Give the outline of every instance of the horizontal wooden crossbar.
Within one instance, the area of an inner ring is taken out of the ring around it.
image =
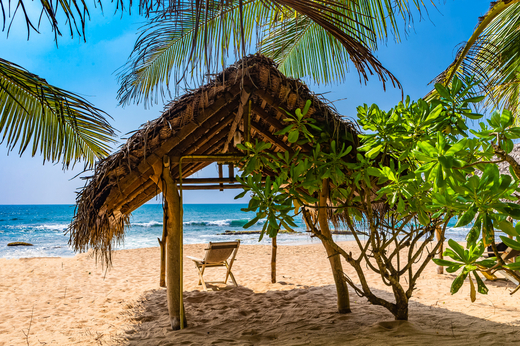
[[[183,186],[185,185],[183,184],[210,184],[231,183],[235,183],[238,181],[233,177],[229,178],[186,178],[182,180]]]
[[[244,158],[244,155],[217,155],[193,155],[182,156],[182,163],[197,162],[234,162],[239,161]],[[180,156],[178,157],[171,157],[171,162],[179,162],[181,158]],[[204,156],[209,156],[205,158]]]
[[[229,189],[241,189],[244,187],[240,184],[228,185],[224,184],[220,185],[186,185],[182,184],[182,190],[208,190]]]

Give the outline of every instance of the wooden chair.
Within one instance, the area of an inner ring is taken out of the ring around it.
[[[211,284],[221,283],[227,285],[228,277],[230,277],[236,288],[237,283],[231,270],[240,244],[240,240],[236,241],[228,242],[209,242],[208,246],[205,250],[205,255],[203,259],[187,256],[187,258],[193,260],[199,273],[199,284],[203,286],[204,290],[207,290],[206,283]],[[205,282],[204,277],[203,277],[205,269],[211,267],[227,267],[225,281],[219,281]]]
[[[504,252],[502,255],[502,259],[503,259],[505,263],[512,263],[514,262],[516,257],[520,255],[520,251],[512,249],[508,247]],[[501,274],[507,279],[517,285],[519,285],[520,283],[512,276],[506,272],[501,270]]]
[[[520,251],[509,248],[502,242],[497,245],[498,252],[506,264],[513,263],[516,257],[520,255]],[[515,278],[503,270],[497,271],[506,279],[512,282],[518,286],[520,283]],[[482,271],[482,273],[486,279],[493,281],[497,279],[496,275],[488,273],[489,272]],[[487,252],[483,257],[487,258],[496,256],[491,249],[491,247],[486,248]]]

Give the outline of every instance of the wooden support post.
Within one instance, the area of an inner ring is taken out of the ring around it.
[[[438,241],[443,241],[442,232],[442,227],[437,227],[435,231],[436,233],[437,242]],[[439,248],[438,257],[439,259],[443,259],[443,245],[445,244],[441,244]],[[442,266],[437,266],[437,273],[439,274],[443,274],[444,272],[444,267]]]
[[[234,165],[235,164],[232,163],[228,164],[228,169],[229,183],[232,184],[233,184],[235,180],[234,169]]]
[[[165,275],[166,271],[166,262],[165,264],[166,256],[166,249],[167,227],[167,219],[168,221],[167,214],[167,202],[168,201],[164,200],[163,211],[163,228],[162,239],[157,238],[160,245],[161,260],[160,265],[160,287],[166,287]]]
[[[271,266],[271,281],[272,283],[276,283],[276,261],[277,249],[277,245],[276,236],[272,238],[272,247]]]
[[[333,275],[335,282],[337,294],[337,304],[339,313],[351,313],[349,298],[348,287],[344,277],[340,256],[327,243],[322,242],[327,252]],[[319,197],[319,204],[318,217],[321,233],[328,238],[332,238],[328,223],[327,208],[326,210],[329,193],[329,184],[328,179],[323,179],[322,186]]]
[[[223,168],[221,163],[216,164],[218,165],[218,169],[219,177],[221,180],[223,177]],[[224,191],[222,182],[220,185],[221,187],[220,191]]]
[[[180,199],[176,185],[170,173],[170,160],[168,156],[164,156],[163,161],[163,173],[161,177],[161,186],[164,197],[167,202],[166,206],[167,218],[166,256],[167,270],[167,300],[171,326],[173,330],[181,329],[181,317],[183,320],[183,326],[187,326],[182,297],[183,289],[181,285],[181,277],[183,273],[181,266],[181,248],[183,245],[180,240],[181,236],[182,224]]]

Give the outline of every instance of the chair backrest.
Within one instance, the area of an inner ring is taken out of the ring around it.
[[[239,248],[240,240],[230,242],[210,242],[205,255],[204,262],[209,263],[220,263],[226,260]]]
[[[520,251],[511,249],[512,248],[507,248],[509,249],[505,250],[508,252],[502,256],[502,259],[505,261],[512,260],[518,256],[520,255]],[[508,251],[506,250],[510,250],[511,251]],[[494,257],[494,254],[493,255]]]

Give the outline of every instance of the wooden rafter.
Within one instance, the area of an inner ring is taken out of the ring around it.
[[[280,139],[273,135],[268,131],[261,129],[259,125],[255,122],[251,122],[251,127],[258,132],[258,134],[264,137],[267,141],[273,144],[283,151],[288,151],[291,153],[295,152],[294,151]]]
[[[162,157],[167,154],[187,137],[200,127],[203,123],[213,117],[224,116],[228,114],[230,109],[234,106],[233,101],[235,100],[240,89],[237,86],[235,95],[232,89],[221,98],[217,99],[213,105],[203,110],[196,119],[187,124],[173,137],[163,143],[157,152],[149,155],[137,167],[137,171],[133,171],[128,173],[123,180],[119,182],[119,188],[123,196],[127,192],[126,188],[133,186],[136,181],[140,181],[147,180],[150,175],[154,174],[153,165],[162,165]],[[119,191],[114,190],[116,196],[108,196],[107,201],[112,197],[117,198]]]
[[[121,211],[126,210],[124,205],[139,203],[143,203],[154,197],[156,194],[155,184],[153,180],[149,180],[141,185],[138,185],[134,191],[125,199],[123,203],[113,206],[114,209],[121,209]],[[217,149],[223,145],[223,141],[225,137],[226,132],[224,131],[209,139],[204,146],[199,147],[197,151],[186,153],[187,154],[211,154],[218,150]],[[172,161],[170,165],[173,178],[178,180],[178,162],[174,162]],[[194,172],[185,171],[185,175],[188,176],[194,173]],[[206,165],[210,164],[209,161]]]
[[[231,124],[231,128],[226,141],[224,145],[223,153],[227,153],[231,142],[237,129],[238,124],[242,120],[244,112],[245,112],[248,105],[248,101],[251,94],[244,89],[240,92],[240,101],[235,118]]]
[[[232,115],[228,115],[214,129],[211,134],[204,136],[204,134],[209,130],[205,127],[197,130],[188,138],[186,138],[186,144],[184,153],[176,150],[171,153],[172,156],[192,155],[196,153],[203,154],[208,148],[213,146],[227,134],[227,132],[222,130],[229,125],[233,118]],[[116,209],[120,205],[116,204],[111,205],[110,200],[118,200],[119,195],[127,195],[127,198],[133,199],[137,193],[140,193],[138,188],[144,184],[146,188],[156,183],[148,178],[150,175],[154,173],[153,169],[148,171],[141,176],[135,181],[133,186],[127,186],[125,190],[113,190],[112,193],[115,196],[109,196],[107,199],[107,204]],[[171,166],[175,167],[178,163],[173,159]],[[202,139],[197,142],[198,137]],[[194,146],[192,145],[198,143]]]

